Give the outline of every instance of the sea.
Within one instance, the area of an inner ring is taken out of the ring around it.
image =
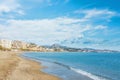
[[[42,65],[47,67],[42,70],[43,72],[54,75],[62,79],[63,80],[120,80],[120,53],[103,53],[87,52],[81,53],[83,52],[27,52],[21,55],[21,56],[25,58],[31,59],[41,63]]]

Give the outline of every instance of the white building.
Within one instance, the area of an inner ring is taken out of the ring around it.
[[[10,40],[1,39],[0,42],[0,46],[2,46],[2,47],[10,49],[12,46],[12,41]]]

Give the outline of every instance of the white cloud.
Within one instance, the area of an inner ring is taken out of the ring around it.
[[[104,26],[100,25],[94,28],[95,29],[106,29],[107,27],[108,26]]]
[[[87,31],[94,30],[102,28],[103,27],[98,26],[95,26],[87,24],[80,24],[81,20],[80,19],[63,17],[63,18],[46,19],[38,20],[8,20],[6,24],[8,25],[0,25],[0,37],[3,38],[16,39],[31,40],[31,42],[34,38],[34,41],[42,41],[47,44],[51,43],[55,43],[55,41],[62,41],[62,40],[74,38],[79,37],[84,37],[84,34],[83,33]]]
[[[20,8],[22,8],[20,4],[19,5],[18,0],[0,0],[0,15],[4,15],[4,13],[12,13],[13,12],[18,14],[22,14],[23,16],[23,10]]]
[[[107,10],[101,10],[94,9],[90,10],[86,10],[82,12],[88,15],[85,16],[85,18],[90,18],[98,16],[106,17],[105,16],[110,18],[115,15],[115,12],[114,12]]]
[[[17,39],[21,39],[26,40],[26,38],[31,41],[35,41],[39,43],[46,43],[46,44],[58,42],[64,40],[68,40],[74,38],[82,38],[87,36],[83,35],[87,32],[88,34],[89,32],[91,36],[96,34],[97,30],[104,30],[108,27],[101,24],[94,25],[94,23],[91,24],[92,19],[88,20],[86,20],[86,16],[89,16],[89,18],[95,17],[91,14],[90,16],[90,13],[91,11],[94,12],[94,10],[92,10],[86,11],[86,10],[82,12],[89,12],[87,13],[85,13],[85,15],[84,17],[79,19],[80,18],[75,18],[61,17],[50,19],[34,20],[6,20],[6,24],[1,25],[0,28],[0,37],[2,38]],[[103,14],[104,10],[101,11],[97,10],[96,9],[96,13],[94,13],[96,16],[101,15]],[[110,11],[107,12],[109,13],[105,13],[109,15],[113,13]],[[20,12],[21,14],[23,13],[21,12]],[[39,42],[40,41],[42,42]]]
[[[109,21],[110,21],[110,20],[113,16],[117,15],[117,13],[113,11],[111,11],[107,9],[100,9],[102,10],[98,9],[94,8],[94,9],[81,10],[77,10],[73,13],[81,14],[84,14],[85,16],[84,15],[84,20],[87,20],[85,21],[92,19],[103,19]]]

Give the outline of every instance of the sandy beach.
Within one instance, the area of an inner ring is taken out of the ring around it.
[[[41,64],[31,60],[27,60],[18,56],[18,54],[22,53],[20,52],[6,52],[0,51],[0,80],[61,80],[55,76],[49,74],[43,73],[45,72],[39,71],[44,67],[40,65]]]

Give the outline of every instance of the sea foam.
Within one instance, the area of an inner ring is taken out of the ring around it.
[[[78,73],[88,77],[94,80],[109,80],[102,77],[97,76],[88,72],[78,69],[73,68],[71,67],[70,69]]]

